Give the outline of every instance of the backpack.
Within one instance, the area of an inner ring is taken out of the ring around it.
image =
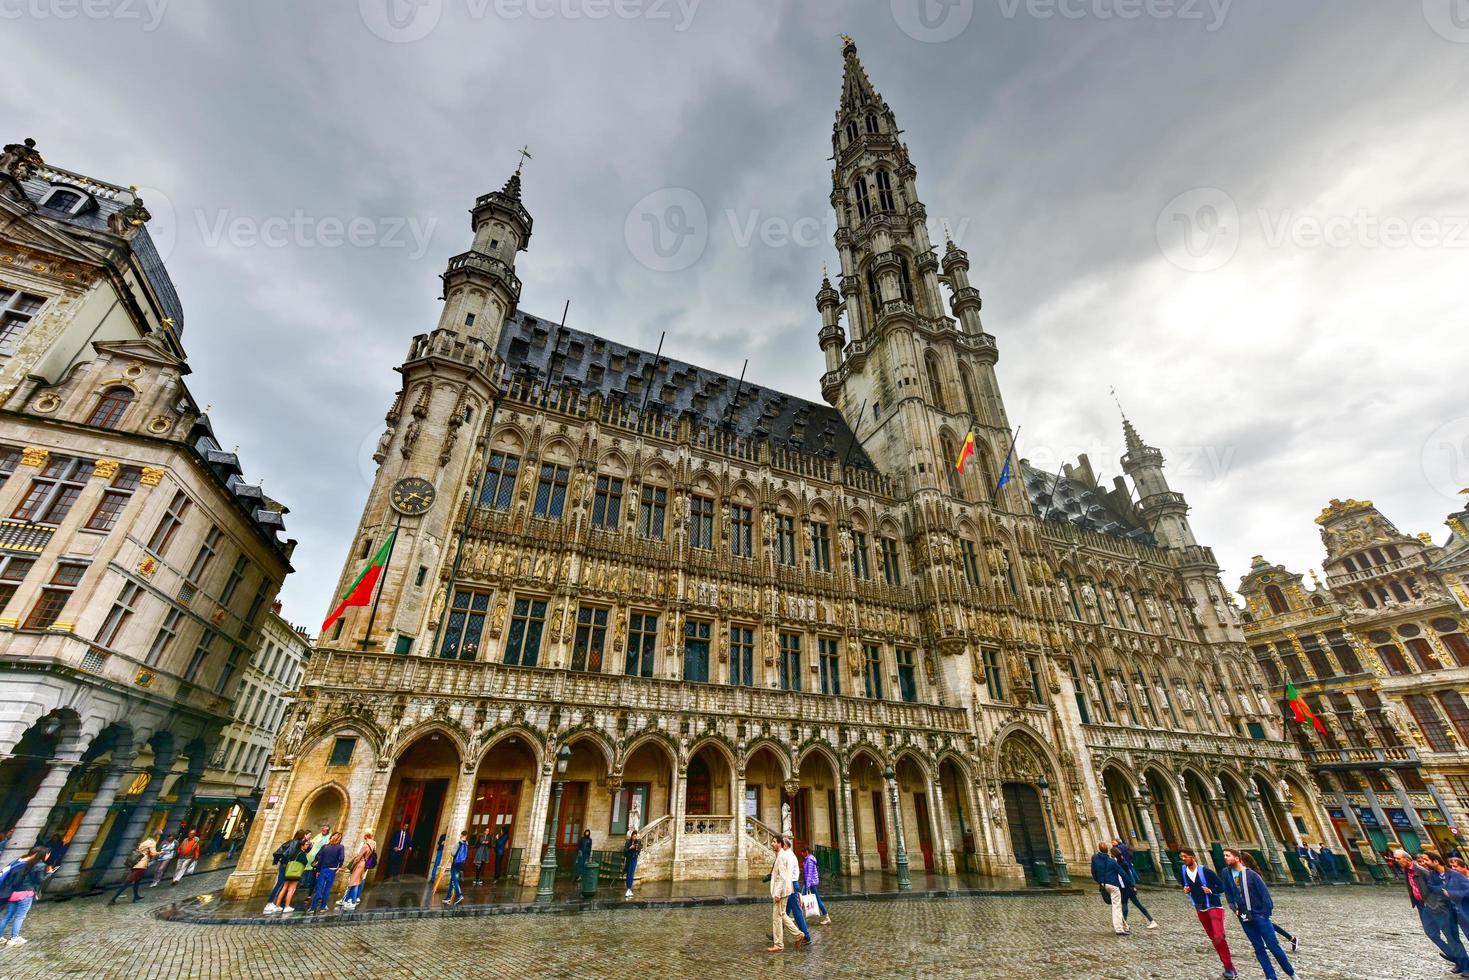
[[[279,864],[287,858],[291,847],[295,842],[294,838],[281,844],[273,853],[273,864]]]
[[[365,862],[365,869],[370,871],[376,867],[377,863],[377,856],[375,848],[370,850]]]
[[[129,868],[133,868],[143,860],[145,856],[144,851],[140,848],[134,848],[130,854],[128,860],[128,864]]]
[[[4,870],[0,872],[0,901],[8,902],[11,894],[16,890],[16,886],[19,882],[19,876],[12,875],[13,871],[23,863],[19,858],[5,866]]]

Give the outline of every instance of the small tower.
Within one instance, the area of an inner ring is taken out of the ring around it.
[[[353,609],[321,639],[322,648],[363,649],[432,655],[432,635],[457,525],[456,517],[469,502],[479,463],[477,444],[497,395],[495,351],[504,322],[518,304],[521,284],[515,273],[515,259],[529,241],[533,221],[521,201],[521,176],[518,168],[501,189],[479,196],[470,212],[473,239],[470,250],[450,258],[442,278],[444,305],[435,330],[414,337],[400,371],[403,383],[385,419],[387,424],[373,457],[379,465],[336,595],[343,595],[367,560],[397,527],[397,536],[380,588],[376,617],[367,609]],[[434,487],[433,502],[425,513],[400,514],[393,506],[392,488],[407,477],[425,480]]]
[[[1120,461],[1124,471],[1133,481],[1138,493],[1138,507],[1161,546],[1171,548],[1195,546],[1197,542],[1187,519],[1188,506],[1183,495],[1171,490],[1163,473],[1164,457],[1159,450],[1144,443],[1130,420],[1124,414],[1123,423],[1126,451]]]

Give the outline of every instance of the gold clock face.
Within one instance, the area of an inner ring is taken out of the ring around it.
[[[418,516],[426,512],[432,504],[435,497],[435,490],[432,484],[423,478],[409,477],[400,480],[393,486],[390,497],[392,506],[399,512],[408,516]]]

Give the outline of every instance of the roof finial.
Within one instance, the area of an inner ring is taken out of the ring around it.
[[[1115,390],[1115,386],[1109,386],[1109,393],[1117,406],[1124,421],[1126,421],[1127,417],[1125,411],[1122,406]]]
[[[525,144],[519,152],[520,159],[515,172],[517,175],[521,172],[524,162],[529,159],[534,159],[528,150],[528,144]]]

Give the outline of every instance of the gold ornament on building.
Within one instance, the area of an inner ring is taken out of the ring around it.
[[[111,480],[115,476],[120,466],[119,461],[110,459],[98,459],[94,465],[93,477]]]
[[[141,484],[151,486],[156,486],[161,482],[165,472],[164,468],[156,467],[143,467],[140,479]]]
[[[45,465],[50,455],[49,450],[37,447],[25,447],[22,451],[22,456],[21,460],[22,464],[39,468]]]

